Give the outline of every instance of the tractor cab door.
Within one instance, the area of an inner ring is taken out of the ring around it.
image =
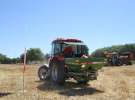
[[[52,43],[52,47],[51,56],[59,56],[62,52],[62,45],[59,43]]]

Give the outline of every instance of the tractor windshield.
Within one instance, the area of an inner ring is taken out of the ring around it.
[[[65,43],[57,43],[53,44],[53,55],[55,55],[64,54],[65,58],[80,57],[83,55],[88,55],[88,47],[82,43],[67,42],[63,42]]]

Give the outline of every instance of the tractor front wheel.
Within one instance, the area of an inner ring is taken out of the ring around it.
[[[39,79],[43,81],[49,79],[48,71],[48,67],[44,65],[40,67],[38,71],[38,75]]]

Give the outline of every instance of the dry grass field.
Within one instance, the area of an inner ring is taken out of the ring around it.
[[[0,65],[0,100],[135,100],[135,65],[130,66],[112,67],[105,67],[99,71],[99,74],[98,79],[94,81],[90,81],[89,84],[85,85],[80,85],[78,84],[74,81],[68,80],[65,84],[64,86],[59,86],[52,84],[49,82],[40,82],[37,76],[37,72],[38,66],[36,65],[28,65],[27,68],[25,75],[25,83],[24,81],[25,90],[23,94],[23,86],[22,81],[23,83],[22,72],[22,65]]]

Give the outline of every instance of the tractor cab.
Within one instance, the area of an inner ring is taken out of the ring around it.
[[[65,40],[61,39],[56,39],[58,40],[54,40],[52,43],[52,56],[60,56],[61,55],[65,57],[63,58],[71,58],[80,57],[84,55],[88,55],[88,48],[82,41],[73,39],[69,39]]]

